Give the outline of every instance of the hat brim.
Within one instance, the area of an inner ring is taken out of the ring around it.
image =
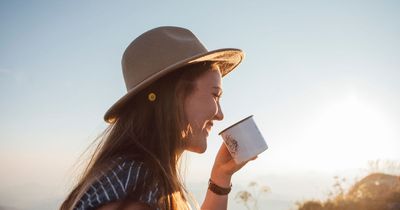
[[[244,57],[244,53],[240,49],[230,48],[225,48],[211,51],[197,55],[191,57],[181,61],[169,66],[145,79],[133,88],[132,88],[122,97],[110,107],[107,111],[104,116],[104,120],[109,123],[114,123],[118,115],[118,111],[137,93],[152,83],[165,75],[169,73],[180,69],[180,68],[190,64],[205,61],[211,61],[219,63],[220,71],[223,78],[226,75],[234,69],[240,64]]]

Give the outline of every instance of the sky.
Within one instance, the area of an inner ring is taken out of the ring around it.
[[[185,157],[187,182],[200,202],[216,152],[222,142],[219,131],[252,114],[270,148],[236,174],[233,179],[234,190],[244,189],[247,183],[254,180],[271,187],[271,193],[267,195],[265,205],[271,204],[270,209],[288,209],[288,204],[298,200],[324,196],[332,183],[332,175],[354,176],[367,167],[368,161],[380,159],[400,161],[400,21],[400,3],[396,1],[326,1],[316,0],[294,1],[165,1],[1,1],[0,6],[0,149],[0,206],[17,209],[55,209],[66,195],[75,177],[74,164],[93,140],[106,126],[103,117],[106,110],[126,92],[121,69],[121,56],[128,44],[143,32],[159,26],[171,25],[189,28],[209,50],[230,47],[242,49],[246,56],[241,65],[223,79],[224,92],[221,103],[225,118],[222,122],[216,123],[208,141],[208,150],[203,154],[188,153]],[[231,195],[231,202],[235,209],[242,209],[233,200]]]

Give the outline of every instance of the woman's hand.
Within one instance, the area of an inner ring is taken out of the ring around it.
[[[255,159],[258,157],[257,156],[249,160],[239,164],[236,163],[225,145],[226,144],[222,144],[217,154],[211,174],[211,178],[214,182],[222,187],[229,187],[230,185],[232,175],[239,170],[250,161]]]
[[[233,174],[239,170],[251,160],[238,164],[235,163],[226,146],[222,144],[218,152],[212,169],[211,176],[211,180],[217,185],[224,188],[231,188],[231,178]],[[228,201],[228,195],[219,195],[215,193],[209,189],[206,194],[205,199],[201,207],[202,210],[226,210]],[[256,159],[258,157],[254,157],[252,160]]]

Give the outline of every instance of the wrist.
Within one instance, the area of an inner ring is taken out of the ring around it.
[[[229,188],[231,185],[231,176],[229,175],[225,175],[221,173],[212,172],[210,179],[217,185],[224,188]]]
[[[218,185],[211,179],[209,179],[208,185],[208,189],[212,192],[218,195],[223,196],[228,195],[230,193],[232,186],[231,184],[229,187],[222,187]]]

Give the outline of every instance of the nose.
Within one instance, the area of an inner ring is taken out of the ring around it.
[[[217,112],[215,116],[215,119],[220,121],[223,120],[224,116],[224,115],[221,108],[219,102],[218,104],[218,108]]]

